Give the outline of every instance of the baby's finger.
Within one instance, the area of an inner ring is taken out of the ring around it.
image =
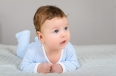
[[[44,74],[50,73],[50,70],[46,70],[45,72],[44,70]]]
[[[50,64],[46,65],[51,68],[52,65]]]
[[[55,71],[51,70],[51,73],[57,73]]]
[[[49,73],[52,71],[50,70],[45,71],[48,73]]]
[[[48,66],[47,70],[51,70],[50,66],[49,68]]]

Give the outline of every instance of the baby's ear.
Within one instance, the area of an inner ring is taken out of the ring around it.
[[[44,42],[43,34],[40,32],[38,31],[36,32],[37,36],[42,43]]]

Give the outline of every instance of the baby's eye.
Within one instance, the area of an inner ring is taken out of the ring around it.
[[[69,28],[67,27],[63,28],[66,30]]]
[[[58,30],[54,30],[54,33],[58,33],[60,31]]]

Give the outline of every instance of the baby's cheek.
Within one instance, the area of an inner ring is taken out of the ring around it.
[[[58,45],[58,40],[56,39],[51,39],[52,42],[51,43],[54,47],[57,43]]]
[[[70,39],[70,33],[67,33],[67,37],[69,41]]]
[[[52,40],[51,44],[52,42],[52,45],[56,45],[57,40]]]

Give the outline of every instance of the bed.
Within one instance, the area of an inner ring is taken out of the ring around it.
[[[115,43],[114,45],[85,45],[81,46],[73,45],[76,51],[77,57],[79,61],[80,66],[81,64],[80,68],[71,72],[68,72],[60,74],[54,73],[45,74],[41,74],[35,73],[37,74],[31,73],[26,73],[22,71],[21,72],[19,68],[21,61],[21,59],[16,56],[16,52],[17,46],[13,45],[6,45],[0,44],[0,76],[116,76],[116,47]]]

